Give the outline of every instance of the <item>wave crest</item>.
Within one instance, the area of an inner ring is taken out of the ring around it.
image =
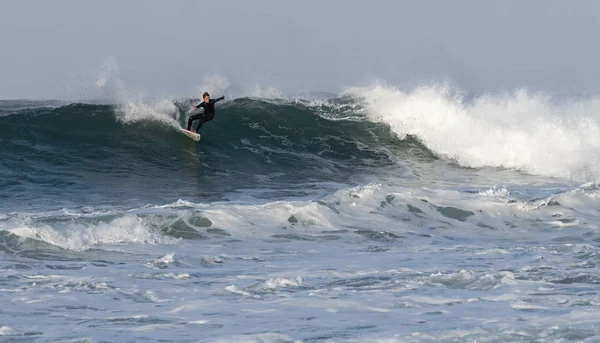
[[[414,134],[429,148],[439,155],[455,160],[462,166],[475,167],[501,167],[518,169],[533,174],[566,178],[580,181],[600,179],[600,100],[594,98],[560,101],[543,94],[531,94],[524,90],[519,90],[512,94],[502,95],[485,95],[467,101],[463,95],[447,85],[426,86],[407,92],[392,87],[378,86],[348,89],[345,93],[362,103],[371,121],[387,123],[400,138]]]

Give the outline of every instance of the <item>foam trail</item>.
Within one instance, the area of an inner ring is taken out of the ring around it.
[[[402,138],[408,135],[416,135],[431,149],[438,154],[456,160],[460,165],[472,167],[502,167],[519,169],[529,173],[583,181],[598,180],[600,173],[600,101],[596,99],[568,101],[556,105],[548,95],[532,95],[523,90],[504,96],[482,96],[467,102],[450,87],[446,85],[420,87],[410,92],[404,92],[396,88],[378,85],[371,87],[346,89],[345,94],[358,99],[365,108],[369,119],[389,124],[392,130]]]
[[[172,126],[177,129],[180,127],[178,122],[179,114],[178,109],[172,101],[164,99],[147,101],[142,98],[139,98],[135,100],[130,100],[117,106],[117,110],[118,118],[121,122],[130,123],[150,120]]]

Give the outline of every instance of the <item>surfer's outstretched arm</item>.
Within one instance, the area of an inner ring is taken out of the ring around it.
[[[215,99],[215,103],[216,102],[226,99],[224,98],[226,97],[222,96],[219,98]]]

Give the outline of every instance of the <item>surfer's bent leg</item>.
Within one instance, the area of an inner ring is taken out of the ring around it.
[[[198,124],[196,128],[196,131],[198,131],[202,126],[204,122],[208,121],[205,116],[200,116],[202,117],[198,118],[199,120]]]
[[[201,120],[202,115],[200,114],[198,115],[193,115],[189,117],[187,126],[187,130],[190,131],[191,131],[193,121],[199,119]]]
[[[199,121],[196,131],[197,131],[201,128],[204,123],[209,121],[213,119],[214,117],[214,113],[205,113],[201,115],[200,115],[198,119]]]

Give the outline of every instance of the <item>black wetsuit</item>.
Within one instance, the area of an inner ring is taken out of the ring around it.
[[[219,101],[224,99],[224,96],[216,99],[212,99],[207,103],[203,102],[196,106],[198,108],[205,108],[203,113],[191,116],[188,120],[187,129],[190,132],[192,128],[192,124],[194,120],[199,120],[199,123],[196,129],[196,131],[200,129],[204,122],[211,121],[214,117],[215,111],[214,106],[215,108],[215,103]]]

